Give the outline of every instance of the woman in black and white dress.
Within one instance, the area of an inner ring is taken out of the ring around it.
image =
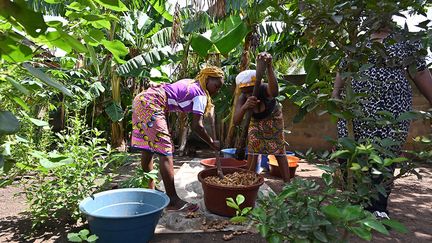
[[[367,95],[359,97],[358,103],[362,114],[353,119],[353,128],[355,140],[359,141],[390,138],[398,144],[391,147],[391,152],[398,156],[407,138],[410,121],[406,120],[393,124],[379,124],[375,123],[381,118],[379,111],[384,111],[392,113],[395,118],[399,117],[402,113],[412,110],[412,91],[408,77],[412,79],[420,91],[428,100],[432,105],[432,78],[430,73],[426,66],[425,57],[417,55],[421,45],[417,42],[405,41],[395,41],[401,39],[402,35],[392,31],[391,25],[386,24],[378,31],[372,34],[370,40],[366,46],[370,48],[374,41],[382,43],[384,47],[385,57],[381,55],[370,55],[367,62],[372,65],[367,69],[359,72],[357,76],[352,78],[352,90],[354,94],[362,93]],[[371,205],[366,208],[380,218],[388,218],[387,202],[390,188],[386,188],[388,196],[378,195],[378,200],[371,198]],[[338,72],[336,78],[332,95],[333,98],[340,98],[344,91],[344,81]],[[338,137],[347,137],[348,133],[345,119],[338,122]],[[408,72],[408,66],[416,64],[417,71],[415,75],[411,78]],[[382,178],[372,178],[374,183],[380,183],[382,180]],[[343,60],[340,66],[343,69],[346,64]],[[394,172],[394,167],[392,167],[390,172]]]

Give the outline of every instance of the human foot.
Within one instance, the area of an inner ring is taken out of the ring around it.
[[[183,201],[184,200],[177,199],[179,200],[175,200],[174,203],[170,203],[167,208],[168,211],[179,211],[190,212],[194,212],[198,210],[199,208],[199,206],[197,204]]]

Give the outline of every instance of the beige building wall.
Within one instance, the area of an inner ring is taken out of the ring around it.
[[[287,100],[283,104],[283,111],[285,124],[285,128],[291,131],[291,134],[285,134],[285,139],[290,145],[288,150],[294,151],[296,150],[301,151],[305,151],[311,147],[315,150],[326,149],[326,150],[331,148],[331,144],[324,139],[325,136],[329,136],[335,139],[337,135],[336,124],[330,121],[330,116],[327,114],[320,116],[313,112],[306,115],[304,120],[299,123],[293,123],[292,120],[298,110],[297,106]],[[413,121],[411,124],[407,141],[405,148],[419,150],[421,147],[413,143],[412,138],[421,135],[425,135],[431,133],[431,126],[430,121]],[[418,90],[414,84],[412,84],[413,92],[413,108],[416,110],[427,110],[430,106],[428,102]]]

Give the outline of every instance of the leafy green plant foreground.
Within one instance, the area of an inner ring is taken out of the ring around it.
[[[107,147],[105,139],[101,138],[102,133],[95,129],[88,129],[83,123],[79,116],[73,118],[70,126],[67,131],[61,134],[57,134],[59,138],[58,149],[47,153],[40,151],[32,151],[30,152],[34,159],[32,164],[19,164],[22,168],[35,175],[25,183],[25,194],[33,222],[33,226],[37,226],[48,221],[62,220],[75,220],[79,219],[81,215],[77,206],[81,200],[101,189],[101,186],[109,181],[111,177],[107,170],[108,162],[107,158],[110,154],[111,150],[109,144]]]
[[[81,230],[77,233],[68,233],[67,237],[69,242],[87,242],[92,243],[97,241],[98,240],[98,236],[94,235],[88,235],[90,234],[89,230],[85,229]]]
[[[267,196],[260,194],[255,208],[250,211],[250,208],[240,209],[241,200],[237,200],[229,199],[229,206],[237,209],[237,216],[233,217],[231,221],[238,222],[253,221],[262,236],[269,242],[348,242],[350,235],[355,235],[365,240],[370,241],[374,231],[387,235],[389,235],[389,231],[387,227],[400,232],[407,232],[406,228],[401,224],[393,220],[377,220],[371,213],[367,211],[360,205],[354,205],[349,202],[349,194],[340,192],[332,186],[333,180],[331,174],[324,174],[322,178],[326,185],[324,187],[311,180],[295,179],[289,184],[287,184],[279,194],[271,193]],[[237,199],[242,198],[238,196]]]
[[[158,169],[156,168],[149,172],[145,172],[142,168],[138,168],[133,176],[120,183],[121,188],[149,188],[150,184],[151,181],[155,181],[156,184],[158,181]]]

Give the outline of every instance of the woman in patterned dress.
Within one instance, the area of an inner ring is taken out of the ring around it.
[[[403,113],[412,110],[412,91],[408,77],[410,76],[407,70],[410,65],[415,65],[417,70],[414,76],[410,77],[414,82],[420,91],[432,105],[432,80],[430,72],[427,68],[424,56],[417,55],[421,44],[410,41],[395,41],[402,39],[401,33],[393,31],[394,26],[391,20],[383,20],[381,26],[377,32],[371,34],[370,40],[367,44],[367,47],[371,47],[372,43],[376,41],[383,44],[386,56],[383,57],[377,54],[369,56],[368,63],[372,65],[368,69],[359,72],[358,78],[352,78],[352,90],[354,94],[365,93],[366,96],[359,97],[358,103],[362,114],[353,119],[353,124],[354,138],[359,141],[383,139],[390,138],[398,144],[393,146],[389,149],[395,156],[399,156],[402,147],[406,140],[410,123],[408,120],[401,121],[395,124],[385,125],[380,125],[375,122],[380,120],[380,112],[384,111],[392,113],[395,118],[399,117]],[[379,193],[378,199],[371,198],[370,205],[366,209],[372,212],[379,218],[388,218],[387,202],[391,187],[388,187],[386,197]],[[344,81],[338,73],[336,76],[332,97],[339,98],[344,87]],[[346,120],[339,120],[338,125],[338,137],[347,137],[348,134]],[[372,177],[373,183],[380,184],[384,178],[380,176],[376,178]],[[346,65],[344,59],[341,64],[342,70]],[[390,166],[390,173],[394,173],[394,167]]]
[[[284,181],[289,183],[290,179],[287,157],[286,159],[285,146],[283,130],[284,130],[284,125],[281,105],[275,99],[279,93],[279,88],[272,64],[272,56],[267,53],[260,53],[257,58],[257,70],[246,70],[238,74],[236,78],[236,83],[242,92],[236,106],[233,120],[236,125],[240,124],[244,115],[248,110],[253,109],[252,119],[248,131],[248,168],[254,172],[259,154],[264,154],[275,155]],[[268,84],[260,84],[258,97],[252,96],[253,89],[255,84],[256,74],[258,72],[264,73],[267,68],[268,74]]]
[[[163,180],[166,192],[170,199],[168,210],[181,210],[196,211],[199,205],[188,203],[178,197],[174,184],[173,155],[174,146],[168,129],[167,120],[167,116],[168,112],[184,112],[193,114],[192,125],[192,130],[196,132],[212,149],[219,151],[220,147],[219,142],[212,139],[207,133],[203,125],[203,115],[211,110],[212,106],[211,96],[218,92],[224,82],[224,73],[219,67],[205,67],[198,75],[195,79],[183,79],[171,84],[167,84],[149,88],[136,96],[133,102],[133,108],[132,123],[133,127],[131,144],[133,148],[142,150],[141,165],[144,171],[148,172],[153,169],[153,164],[152,159],[154,154],[159,155],[160,172]],[[150,188],[154,188],[154,183],[151,183]]]

